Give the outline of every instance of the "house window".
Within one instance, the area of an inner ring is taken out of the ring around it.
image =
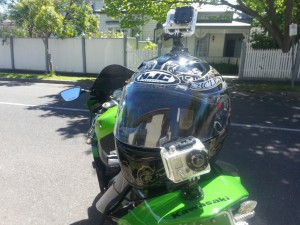
[[[197,38],[196,41],[196,54],[194,54],[198,57],[202,57],[200,56],[204,57],[208,56],[209,50],[209,34],[207,34],[202,38]]]

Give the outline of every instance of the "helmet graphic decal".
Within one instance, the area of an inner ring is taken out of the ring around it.
[[[193,82],[191,85],[191,89],[199,90],[203,90],[214,89],[212,88],[216,87],[223,82],[223,80],[221,76],[215,76],[217,77],[213,77],[207,80],[200,82]]]
[[[180,74],[178,77],[180,78],[183,83],[187,83],[196,82],[204,79],[202,78],[204,77],[202,77],[195,75],[184,74]]]
[[[175,73],[179,67],[179,65],[177,63],[170,61],[166,63],[161,66],[161,69],[167,71],[171,73]]]
[[[152,70],[154,71],[146,71],[138,75],[135,79],[136,82],[148,83],[167,84],[168,84],[172,85],[180,83],[180,79],[176,76],[170,73],[168,73],[164,71],[158,71]]]
[[[153,176],[155,173],[154,169],[153,169],[148,166],[144,166],[144,164],[142,167],[138,169],[137,174],[137,179],[138,183],[143,184],[148,184],[154,181],[156,179]]]

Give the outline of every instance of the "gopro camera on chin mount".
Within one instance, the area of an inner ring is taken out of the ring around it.
[[[197,17],[197,11],[194,7],[190,6],[186,6],[182,7],[177,7],[176,9],[172,9],[168,11],[166,23],[164,24],[164,28],[166,33],[172,35],[176,35],[181,34],[184,36],[190,36],[194,34],[196,25]]]
[[[204,146],[200,140],[193,137],[189,137],[176,142],[167,144],[170,147],[162,147],[160,151],[166,174],[169,179],[175,183],[178,183],[187,180],[191,180],[199,178],[202,175],[210,172],[210,167],[208,153]]]

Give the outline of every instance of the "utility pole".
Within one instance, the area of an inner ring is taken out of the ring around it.
[[[295,38],[294,38],[297,34],[297,24],[292,24],[294,23],[290,24],[289,29],[289,36],[291,37],[292,41],[292,53],[291,58],[292,58],[291,75],[291,84],[292,88],[294,87],[294,83],[295,77],[294,78],[295,64],[294,56],[295,50],[295,45],[294,47]]]

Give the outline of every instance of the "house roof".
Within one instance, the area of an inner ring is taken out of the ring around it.
[[[231,21],[233,22],[223,23],[224,22],[220,23],[214,23],[210,22],[206,23],[197,23],[196,26],[199,27],[213,28],[215,29],[217,27],[222,27],[239,28],[250,28],[251,26],[251,24],[235,21]]]
[[[233,9],[225,5],[211,5],[203,4],[203,5],[196,7],[198,12],[198,16],[197,23],[201,24],[203,25],[196,25],[199,26],[219,26],[224,27],[228,26],[239,27],[249,27],[252,21],[252,18],[244,13]]]
[[[218,12],[233,11],[233,9],[232,9],[227,6],[223,5],[214,5],[204,4],[199,7],[196,7],[198,12]]]

